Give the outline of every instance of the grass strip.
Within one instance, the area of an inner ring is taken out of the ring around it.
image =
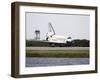
[[[53,57],[62,58],[60,57],[69,58],[89,58],[89,50],[26,50],[26,57]]]

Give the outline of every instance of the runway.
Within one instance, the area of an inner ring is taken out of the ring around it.
[[[89,47],[26,47],[26,50],[89,50]]]

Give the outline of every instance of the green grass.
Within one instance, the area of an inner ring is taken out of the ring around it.
[[[70,58],[89,58],[89,50],[26,50],[26,57],[56,57],[61,58],[59,57]]]

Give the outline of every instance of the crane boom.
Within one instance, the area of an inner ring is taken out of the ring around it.
[[[51,23],[49,21],[48,25],[49,23],[49,32],[53,32],[53,36],[54,35],[56,34],[53,27]]]

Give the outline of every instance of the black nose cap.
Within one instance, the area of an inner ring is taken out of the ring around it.
[[[66,38],[69,39],[73,39],[70,37]]]

